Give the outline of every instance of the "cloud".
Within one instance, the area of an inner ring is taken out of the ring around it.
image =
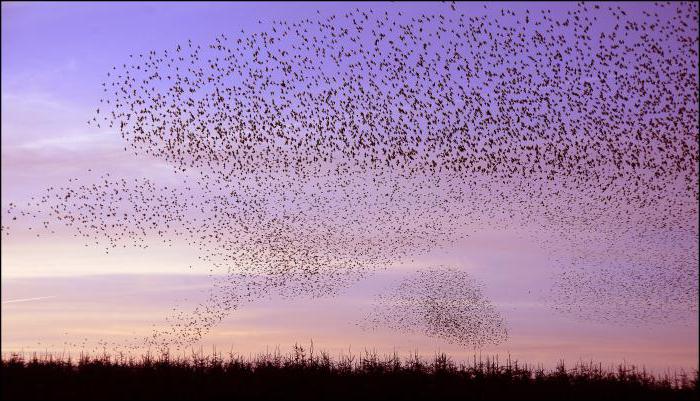
[[[2,301],[2,304],[16,303],[25,302],[35,301],[40,300],[52,298],[55,298],[55,296],[45,296],[41,297],[25,298],[18,299],[14,299],[10,300]]]

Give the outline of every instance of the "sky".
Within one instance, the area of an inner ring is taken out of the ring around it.
[[[162,183],[177,182],[168,165],[160,160],[127,152],[117,130],[90,128],[86,123],[94,113],[106,72],[133,54],[171,47],[189,41],[207,43],[222,33],[262,30],[259,21],[300,20],[319,10],[322,15],[339,14],[371,5],[348,3],[159,3],[141,2],[111,3],[24,3],[2,2],[2,208],[31,199],[48,186],[60,185],[74,176],[89,182],[105,172],[120,177],[147,177]],[[445,264],[462,268],[483,283],[485,293],[508,321],[509,341],[480,351],[486,354],[511,355],[515,359],[552,366],[561,359],[571,362],[592,360],[613,364],[627,361],[656,370],[698,369],[698,316],[669,324],[621,325],[586,320],[552,310],[547,296],[557,270],[549,251],[542,248],[528,229],[499,230],[481,226],[472,236],[411,260],[404,260],[353,285],[337,297],[289,300],[276,297],[240,308],[229,315],[204,338],[200,345],[252,355],[278,346],[284,351],[296,342],[337,353],[367,349],[407,354],[414,351],[429,355],[442,350],[465,359],[478,352],[419,334],[401,333],[383,328],[367,331],[358,326],[377,295],[406,272],[421,266]],[[52,237],[37,237],[24,231],[2,241],[2,353],[21,350],[56,352],[99,349],[99,341],[119,342],[147,334],[153,325],[160,326],[175,306],[187,308],[203,296],[211,280],[195,249],[183,245],[168,247],[153,238],[148,249],[120,248],[106,255],[102,247],[90,247],[65,228]],[[444,4],[406,3],[371,3],[376,12],[401,10],[410,16],[445,8]],[[547,7],[563,13],[574,4],[490,3],[490,9],[537,10]],[[458,4],[466,12],[482,8],[480,4]]]

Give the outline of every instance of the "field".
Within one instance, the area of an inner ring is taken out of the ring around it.
[[[70,357],[10,355],[2,359],[2,399],[305,399],[462,399],[479,400],[502,399],[573,399],[698,400],[698,373],[653,375],[632,366],[605,367],[592,363],[579,363],[567,369],[563,362],[552,370],[521,364],[515,361],[476,357],[468,364],[456,364],[445,354],[436,355],[430,361],[415,355],[404,360],[395,355],[381,357],[374,353],[366,352],[359,356],[343,356],[334,359],[324,352],[319,353],[297,346],[292,353],[283,355],[279,352],[259,355],[252,358],[230,355],[196,353],[175,357],[168,355],[132,357],[103,355],[98,357],[83,355],[75,359]]]

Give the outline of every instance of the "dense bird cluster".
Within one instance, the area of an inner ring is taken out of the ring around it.
[[[439,266],[435,268],[420,270],[405,278],[393,288],[389,289],[378,296],[372,310],[362,323],[365,328],[383,326],[403,332],[417,332],[466,347],[480,348],[486,345],[497,345],[507,340],[507,331],[504,319],[498,312],[492,303],[484,297],[480,284],[463,271],[450,267]]]
[[[76,229],[78,233],[109,248],[131,245],[142,246],[149,237],[188,242],[199,250],[203,263],[227,275],[216,284],[209,299],[194,311],[175,315],[171,334],[154,332],[153,339],[188,344],[200,338],[215,323],[242,303],[273,292],[292,296],[333,294],[370,272],[454,242],[480,228],[525,228],[538,234],[562,272],[551,297],[557,310],[617,321],[652,322],[660,317],[680,319],[698,311],[698,7],[696,3],[654,3],[635,8],[583,3],[554,10],[478,10],[455,4],[438,13],[420,15],[356,9],[340,16],[313,16],[297,22],[273,21],[257,31],[223,34],[204,46],[190,41],[172,48],[134,55],[108,72],[100,105],[89,125],[118,129],[129,150],[168,162],[182,178],[182,184],[167,188],[148,179],[127,180],[103,176],[95,183],[50,189],[23,208],[10,204],[9,217],[44,215],[43,229],[56,220]],[[501,330],[464,317],[464,308],[432,312],[426,323],[432,333],[459,342],[478,344],[486,339],[478,327]],[[409,297],[435,293],[422,301],[423,308],[454,306],[422,275],[399,288]],[[465,277],[432,272],[437,280],[461,280]],[[478,292],[466,292],[481,307],[488,306]],[[673,304],[674,314],[658,307]]]

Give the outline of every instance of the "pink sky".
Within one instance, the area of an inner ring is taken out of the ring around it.
[[[293,3],[215,3],[202,7],[145,3],[75,5],[2,3],[2,210],[11,202],[25,202],[48,186],[61,185],[74,176],[89,184],[106,171],[117,177],[147,177],[168,185],[179,180],[163,162],[125,152],[116,131],[90,129],[85,123],[92,116],[104,72],[133,52],[173,45],[188,38],[207,41],[221,32],[256,29],[258,19],[302,18],[309,10]],[[571,362],[592,360],[611,364],[626,361],[660,371],[667,369],[698,369],[698,316],[671,324],[651,323],[640,326],[589,321],[552,310],[548,295],[559,268],[537,239],[544,234],[528,227],[499,230],[482,225],[467,239],[415,259],[402,261],[348,289],[341,297],[312,300],[272,300],[246,305],[231,314],[202,341],[201,346],[254,354],[279,346],[285,352],[296,342],[307,344],[312,338],[315,346],[335,354],[349,350],[360,352],[365,348],[405,355],[416,350],[425,355],[444,350],[458,357],[470,358],[473,352],[425,336],[381,330],[366,332],[356,326],[378,293],[408,270],[446,263],[464,269],[484,284],[486,294],[508,321],[509,339],[505,344],[481,350],[485,354],[509,355],[524,362],[552,365],[561,359]],[[162,325],[174,305],[188,310],[208,286],[207,267],[197,263],[197,252],[180,244],[170,249],[153,238],[149,250],[125,248],[105,255],[103,249],[87,247],[68,230],[59,230],[57,236],[37,238],[26,231],[2,238],[2,352],[45,350],[76,352],[83,348],[94,350],[99,341],[120,342],[149,335],[153,325]],[[349,3],[327,3],[308,6],[326,13],[340,13],[360,5]],[[404,4],[408,12],[419,14],[438,6],[425,4]],[[697,221],[697,207],[691,204],[688,221]],[[567,247],[565,239],[549,238],[551,244]],[[563,13],[573,5],[548,5]],[[373,4],[375,10],[392,9],[392,4]],[[640,250],[641,259],[653,250]],[[526,4],[513,4],[517,10]]]
[[[149,275],[123,275],[28,279],[7,279],[3,280],[2,329],[2,348],[4,353],[16,351],[33,352],[102,352],[101,342],[106,342],[108,351],[116,349],[113,344],[126,344],[149,333],[153,326],[165,327],[164,317],[170,315],[172,306],[184,307],[201,298],[209,283],[207,276]],[[252,355],[279,347],[285,353],[296,343],[308,345],[312,339],[317,350],[326,350],[335,356],[349,350],[357,354],[366,349],[388,354],[395,350],[403,357],[416,351],[427,357],[444,350],[460,360],[470,359],[475,352],[415,333],[403,333],[380,328],[374,331],[363,330],[356,325],[370,309],[372,298],[392,276],[385,272],[372,280],[363,281],[339,297],[292,301],[275,299],[245,306],[232,314],[213,330],[199,345],[205,350],[233,351],[243,355]],[[523,362],[554,366],[561,358],[570,363],[592,360],[611,365],[625,361],[655,371],[690,369],[695,368],[698,354],[697,325],[644,328],[614,327],[554,315],[546,304],[527,294],[504,299],[494,295],[492,301],[507,318],[510,338],[506,344],[481,350],[482,355],[510,356]]]

